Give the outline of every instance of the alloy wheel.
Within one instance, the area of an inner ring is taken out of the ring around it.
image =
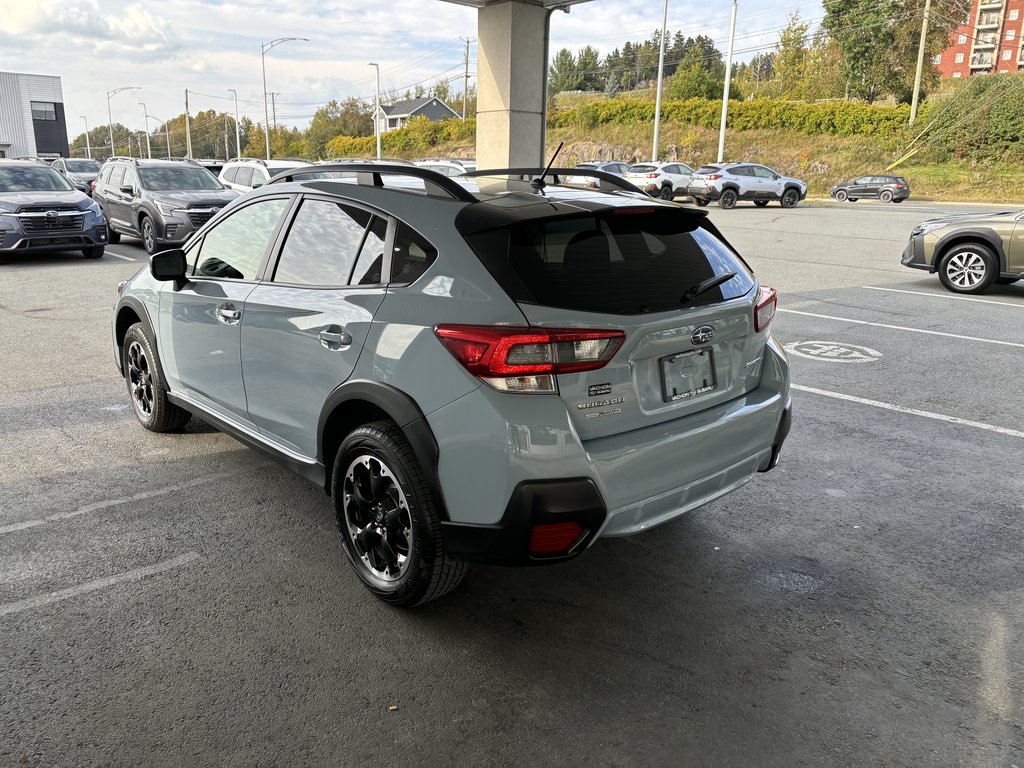
[[[153,414],[153,390],[152,373],[146,352],[139,342],[133,341],[129,346],[127,354],[127,379],[134,406],[144,419],[150,418]]]
[[[145,250],[151,254],[155,251],[156,246],[155,237],[155,231],[152,223],[148,218],[144,218],[142,225],[142,236]]]
[[[406,573],[410,565],[414,541],[412,518],[406,497],[395,474],[378,456],[369,453],[357,456],[349,465],[345,473],[343,487],[343,504],[346,532],[353,544],[361,566],[375,578],[388,583],[398,582]]]
[[[984,279],[987,268],[985,261],[980,254],[972,251],[965,251],[955,255],[949,259],[946,268],[946,274],[949,281],[959,288],[968,289],[973,288]]]

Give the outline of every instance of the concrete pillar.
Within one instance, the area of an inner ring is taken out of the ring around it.
[[[481,169],[515,167],[544,167],[547,162],[544,149],[545,129],[545,105],[548,50],[548,21],[552,11],[541,6],[516,2],[502,2],[480,8],[478,12],[478,41],[477,167]]]

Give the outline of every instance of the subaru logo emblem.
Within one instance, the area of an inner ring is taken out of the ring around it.
[[[59,212],[55,210],[46,211],[45,216],[48,219],[55,219],[59,217]]]
[[[697,328],[691,335],[691,340],[694,345],[702,345],[707,343],[714,337],[714,330],[711,326],[705,325]]]
[[[219,207],[212,207],[211,210],[211,214],[215,214],[218,213],[221,208]]]

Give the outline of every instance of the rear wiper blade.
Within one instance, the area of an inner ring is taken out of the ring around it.
[[[691,287],[685,291],[681,298],[681,304],[686,304],[705,292],[719,286],[733,278],[738,274],[734,272],[729,272],[709,278],[696,285]]]

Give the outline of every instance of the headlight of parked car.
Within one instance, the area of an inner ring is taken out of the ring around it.
[[[156,202],[156,206],[162,215],[172,215],[182,209],[178,203],[174,203]]]
[[[919,235],[928,233],[948,226],[949,222],[941,221],[934,221],[930,222],[925,222],[915,227],[912,231],[911,235]]]

